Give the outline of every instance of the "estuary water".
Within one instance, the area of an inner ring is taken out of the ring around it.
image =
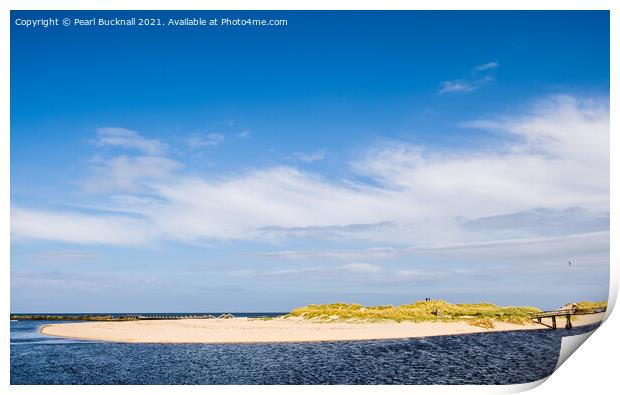
[[[11,321],[10,358],[10,384],[514,384],[531,382],[546,377],[552,373],[557,361],[562,337],[584,333],[595,329],[597,324],[570,329],[521,331],[393,340],[308,343],[233,344],[223,345],[193,344],[126,344],[62,339],[41,335],[38,328],[52,322],[40,321]]]

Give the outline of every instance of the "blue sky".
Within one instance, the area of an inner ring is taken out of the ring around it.
[[[287,27],[245,28],[24,28],[11,26],[11,121],[12,311],[285,311],[301,304],[341,301],[371,304],[400,304],[430,296],[456,302],[488,301],[504,304],[529,304],[547,308],[582,299],[606,299],[608,287],[609,243],[609,13],[589,12],[183,12],[146,14],[162,18],[242,16],[288,19]],[[135,16],[132,12],[13,12],[11,18]]]

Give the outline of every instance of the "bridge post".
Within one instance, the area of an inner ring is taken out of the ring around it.
[[[571,315],[569,314],[567,314],[566,323],[566,329],[571,329],[572,327],[571,319]]]
[[[538,317],[537,320],[540,325],[542,322],[541,320],[543,319],[540,317]]]
[[[553,329],[556,329],[557,328],[556,323],[556,317],[554,316],[550,317],[552,318],[552,325]]]

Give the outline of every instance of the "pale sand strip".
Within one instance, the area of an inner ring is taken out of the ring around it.
[[[142,321],[69,323],[47,325],[41,328],[41,334],[75,339],[135,343],[260,343],[283,342],[308,342],[354,340],[392,339],[517,330],[546,329],[546,326],[536,324],[526,325],[519,325],[497,322],[492,330],[469,325],[465,322],[425,322],[421,323],[397,322],[368,323],[364,322],[318,322],[310,320],[277,318],[270,320],[244,319],[193,319]],[[584,325],[602,320],[604,314],[581,316],[573,325]],[[563,327],[564,323],[563,319],[558,319],[558,326]]]

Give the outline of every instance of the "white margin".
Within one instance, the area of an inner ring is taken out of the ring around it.
[[[10,10],[351,10],[565,10],[611,10],[610,87],[611,144],[611,240],[617,233],[619,222],[617,213],[619,196],[617,170],[620,164],[618,144],[618,108],[617,102],[618,82],[617,73],[620,68],[618,61],[619,13],[620,7],[612,0],[467,0],[384,0],[380,1],[356,0],[298,0],[294,2],[281,0],[252,1],[248,0],[223,0],[217,1],[177,0],[173,1],[157,0],[144,1],[114,0],[83,1],[73,0],[27,0],[5,0],[0,3],[3,12],[1,37],[3,86],[4,90],[1,101],[2,126],[0,130],[0,220],[2,232],[0,239],[0,261],[3,265],[2,272],[2,310],[6,319],[10,312],[10,141],[9,137],[10,123]],[[498,386],[381,386],[322,386],[319,391],[329,393],[370,393],[377,391],[392,393],[426,393],[441,394],[458,392],[464,394],[507,393],[519,392],[538,387],[533,392],[547,393],[551,391],[566,394],[589,392],[617,387],[614,353],[619,352],[617,336],[619,325],[617,313],[609,320],[618,292],[618,249],[612,242],[610,260],[610,288],[607,321],[588,344],[597,342],[577,351],[578,356],[587,353],[590,359],[576,360],[572,357],[548,379],[549,383],[539,387],[545,380],[527,384]],[[0,331],[2,358],[0,362],[3,387],[15,393],[63,394],[68,393],[107,394],[111,391],[130,394],[204,393],[205,388],[201,386],[9,386],[9,344],[10,328],[8,318]],[[310,386],[210,386],[209,391],[226,394],[243,392],[262,393],[313,393],[319,388]],[[590,377],[583,372],[597,375],[597,381],[593,384],[584,383]]]

